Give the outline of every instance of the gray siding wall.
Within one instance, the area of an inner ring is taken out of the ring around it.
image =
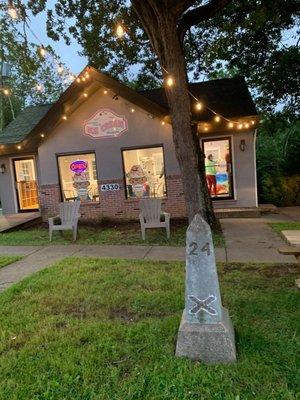
[[[14,183],[13,176],[13,171],[11,167],[11,163],[9,157],[0,157],[0,165],[5,164],[6,168],[6,172],[4,174],[0,174],[0,197],[2,205],[2,210],[4,214],[12,214],[17,212],[15,201],[15,191],[13,181]]]
[[[181,173],[176,159],[172,136],[172,130],[169,124],[161,125],[161,120],[157,118],[151,119],[145,111],[135,106],[135,113],[130,112],[132,105],[120,97],[118,101],[113,100],[110,91],[106,96],[99,90],[73,113],[69,116],[67,121],[63,121],[44,139],[44,143],[39,148],[37,161],[37,172],[40,185],[57,184],[59,181],[56,154],[96,151],[96,157],[98,176],[100,180],[123,179],[123,170],[121,149],[125,147],[137,147],[141,146],[163,144],[164,148],[166,175],[176,175]],[[232,136],[232,140],[234,175],[235,201],[223,201],[224,206],[235,207],[256,207],[256,193],[254,137],[254,132],[233,132],[230,136],[227,132],[223,134],[214,134],[213,137]],[[104,139],[93,139],[83,134],[83,123],[101,108],[108,108],[120,115],[124,115],[128,121],[128,131],[119,137]],[[0,195],[4,213],[12,213],[16,212],[14,200],[15,196],[12,177],[11,165],[8,158],[0,158],[0,164],[5,163],[7,167],[7,172],[0,175]],[[246,142],[246,151],[242,152],[238,146],[243,138]]]

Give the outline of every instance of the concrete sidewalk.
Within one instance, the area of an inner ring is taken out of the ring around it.
[[[185,247],[149,246],[135,245],[131,246],[121,245],[81,245],[71,244],[69,245],[29,246],[0,246],[0,255],[23,255],[23,259],[0,269],[0,292],[14,283],[69,256],[105,258],[118,258],[163,261],[185,261]],[[292,256],[280,255],[276,249],[285,244],[282,238],[268,226],[267,222],[275,220],[271,217],[267,218],[227,219],[221,220],[222,227],[226,242],[225,248],[215,248],[216,260],[220,262],[238,262],[247,263],[251,262],[288,263],[295,263],[296,259]],[[276,221],[280,220],[297,220],[299,210],[276,217]]]

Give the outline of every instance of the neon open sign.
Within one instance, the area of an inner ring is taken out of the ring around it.
[[[79,173],[84,172],[87,168],[87,162],[86,162],[82,160],[78,160],[76,161],[75,161],[70,164],[70,168],[72,172]]]

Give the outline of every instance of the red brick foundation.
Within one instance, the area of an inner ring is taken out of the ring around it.
[[[102,192],[99,185],[100,201],[94,201],[84,202],[80,205],[81,220],[96,220],[104,217],[114,219],[134,219],[138,218],[139,210],[139,199],[126,199],[125,195],[124,182],[120,179],[101,181],[101,184],[110,183],[119,183],[120,189],[116,191],[112,191]],[[186,216],[186,210],[182,187],[182,183],[180,175],[170,175],[166,177],[167,191],[167,197],[163,199],[163,210],[170,213],[172,218],[181,218]],[[49,185],[41,185],[39,190],[41,209],[43,220],[47,220],[47,218],[58,214],[58,205],[61,200],[60,188],[58,184],[53,184]]]

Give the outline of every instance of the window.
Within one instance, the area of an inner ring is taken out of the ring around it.
[[[85,201],[99,201],[99,196],[96,165],[95,154],[93,153],[86,153],[88,154],[64,155],[58,156],[58,161],[60,182],[63,199],[65,201],[73,201],[79,199]]]
[[[233,188],[232,165],[231,138],[220,138],[218,139],[207,139],[203,140],[203,145],[205,156],[205,168],[207,184],[210,194],[213,199],[233,198]]]
[[[163,146],[157,146],[157,147],[123,150],[123,158],[124,170],[126,185],[126,192],[127,198],[156,197],[162,197],[166,196],[166,190],[164,164]]]

